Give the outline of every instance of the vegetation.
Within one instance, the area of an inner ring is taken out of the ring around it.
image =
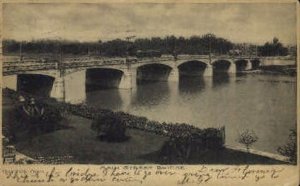
[[[92,55],[115,56],[136,55],[137,50],[157,50],[164,54],[168,54],[172,55],[179,54],[208,54],[211,49],[211,53],[226,54],[229,50],[233,48],[234,44],[226,39],[218,37],[212,34],[207,34],[202,36],[193,36],[188,38],[171,36],[167,36],[163,38],[158,37],[146,38],[138,38],[132,42],[119,39],[103,42],[100,40],[97,42],[84,42],[61,40],[63,41],[55,40],[43,40],[23,41],[21,42],[13,40],[3,40],[3,50],[4,54],[15,53],[19,54],[21,48],[23,53],[28,53],[39,54],[44,53],[57,55],[61,53],[65,55],[71,54],[74,55]]]
[[[225,128],[218,129],[210,128],[199,131],[194,130],[190,131],[183,131],[183,133],[171,136],[168,141],[166,141],[162,148],[160,152],[160,156],[164,157],[164,161],[171,162],[178,159],[184,162],[191,158],[192,154],[201,154],[206,152],[210,150],[219,150],[223,148],[224,142],[224,138]]]
[[[193,36],[186,38],[181,36],[176,38],[174,35],[167,36],[163,38],[159,37],[145,38],[138,38],[133,41],[118,39],[107,41],[84,42],[65,40],[38,40],[26,41],[4,40],[3,43],[3,52],[5,55],[12,54],[18,54],[22,53],[31,54],[38,54],[51,55],[52,58],[57,57],[61,54],[65,56],[72,55],[90,55],[113,56],[127,56],[125,55],[135,56],[139,50],[144,51],[150,50],[155,51],[159,51],[163,54],[167,54],[175,56],[179,54],[195,54],[206,55],[210,53],[218,55],[224,54],[228,54],[234,50],[241,51],[241,54],[245,55],[256,54],[262,56],[283,56],[288,55],[289,51],[287,47],[285,47],[275,36],[272,42],[266,42],[263,46],[258,46],[250,44],[233,43],[226,39],[219,37],[209,33],[201,36]],[[293,47],[291,50],[295,50]]]
[[[91,125],[91,129],[96,131],[98,135],[98,137],[103,138],[109,141],[122,141],[126,139],[126,135],[125,134],[126,130],[126,126],[124,121],[120,116],[115,113],[109,113],[105,115],[94,120]]]
[[[12,90],[8,89],[3,89],[3,95],[8,97],[15,101],[13,111],[14,115],[10,116],[11,118],[11,122],[3,124],[3,134],[11,140],[13,141],[17,140],[16,137],[16,132],[22,131],[26,131],[32,134],[39,132],[49,132],[55,130],[60,126],[60,122],[63,118],[61,110],[55,106],[46,104],[39,100],[36,100],[35,104],[31,106],[31,110],[29,107],[31,97],[25,96],[25,102],[19,102],[18,99],[20,95]],[[32,109],[36,109],[33,111]]]
[[[249,153],[250,147],[250,146],[254,144],[258,139],[258,138],[255,133],[254,131],[246,129],[246,130],[241,133],[238,139],[238,142],[244,145],[245,145],[246,148]]]
[[[290,162],[297,164],[297,134],[296,129],[291,129],[290,131],[289,140],[286,145],[284,145],[278,148],[277,150],[281,155],[289,157]]]
[[[280,43],[278,38],[274,37],[272,42],[266,42],[262,47],[261,45],[258,49],[261,56],[284,56],[288,55],[288,49],[285,47],[284,47],[282,43]]]

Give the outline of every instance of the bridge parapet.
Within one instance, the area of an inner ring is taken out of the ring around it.
[[[58,69],[57,68],[57,64],[55,63],[43,63],[42,65],[39,63],[29,62],[31,63],[4,63],[3,66],[3,75],[7,75],[16,74],[29,71],[46,70]]]
[[[91,68],[99,66],[122,65],[124,66],[121,68],[128,68],[131,64],[154,63],[168,63],[170,64],[174,62],[179,64],[188,61],[196,60],[204,62],[208,64],[210,59],[208,55],[179,55],[175,58],[171,55],[163,55],[160,57],[147,57],[143,58],[129,57],[111,57],[95,56],[73,57],[68,57],[62,58],[62,62],[59,66],[59,61],[55,58],[52,59],[36,58],[27,59],[23,61],[12,61],[17,59],[17,57],[10,56],[6,57],[4,55],[3,71],[3,75],[17,73],[21,71],[27,71],[44,70],[49,69],[47,70],[57,69],[61,66],[66,69],[83,68]],[[214,55],[210,57],[212,62],[218,59],[228,60],[232,62],[239,59],[254,59],[254,57],[257,59],[257,56],[239,56],[219,55]],[[281,57],[283,59],[287,59],[285,58]],[[269,57],[265,59],[270,59]]]

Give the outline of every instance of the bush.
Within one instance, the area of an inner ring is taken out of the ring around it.
[[[11,129],[12,131],[13,129],[12,133],[15,133],[17,129],[18,130],[22,130],[37,131],[37,130],[48,131],[55,130],[58,125],[59,121],[63,120],[62,119],[62,116],[60,111],[55,107],[41,103],[38,103],[37,106],[40,110],[43,110],[43,114],[39,116],[31,116],[25,113],[21,104],[16,107],[15,114],[16,121]]]
[[[286,145],[279,147],[277,150],[281,155],[289,157],[289,159],[292,163],[296,164],[297,162],[297,134],[296,129],[291,129],[290,131],[289,140]]]
[[[165,142],[159,154],[167,160],[173,162],[174,160],[179,161],[177,160],[184,162],[191,158],[192,155],[197,155],[202,152],[204,152],[208,150],[212,150],[219,149],[223,148],[224,142],[224,137],[223,135],[225,128],[217,129],[211,128],[200,130],[202,129],[193,128],[191,129],[189,125],[181,124],[176,124],[177,128],[183,128],[179,131],[173,132],[169,140]]]
[[[92,122],[91,129],[96,131],[98,136],[98,137],[103,138],[109,141],[122,141],[126,139],[127,138],[125,134],[126,130],[126,126],[124,120],[119,116],[121,115],[111,112],[99,117]]]
[[[254,144],[258,139],[258,137],[256,135],[254,131],[246,129],[246,130],[241,133],[238,138],[238,142],[246,146],[247,152],[249,152],[250,148],[250,146]]]

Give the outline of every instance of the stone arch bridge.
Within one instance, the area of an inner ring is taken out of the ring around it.
[[[21,62],[16,59],[4,59],[3,68],[3,87],[11,88],[15,90],[24,89],[35,89],[43,88],[44,95],[52,97],[58,100],[73,103],[79,103],[85,101],[86,89],[87,85],[98,85],[110,87],[130,89],[136,86],[137,81],[147,80],[166,81],[178,81],[181,75],[192,76],[213,76],[214,73],[226,73],[235,74],[236,72],[256,69],[260,63],[260,58],[240,57],[235,57],[224,56],[212,57],[196,55],[179,55],[176,60],[171,56],[164,56],[157,58],[116,58],[94,57],[64,58],[61,62],[55,61],[45,61],[41,59],[29,59]]]

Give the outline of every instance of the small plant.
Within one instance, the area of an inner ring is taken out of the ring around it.
[[[107,115],[100,116],[95,120],[93,122],[91,126],[91,129],[96,131],[98,136],[98,137],[103,138],[109,141],[122,141],[126,139],[127,138],[125,134],[126,130],[126,126],[124,121],[120,116],[119,114],[111,112],[112,113],[105,114]]]
[[[296,129],[291,129],[290,132],[289,136],[289,140],[286,145],[284,145],[278,148],[277,150],[281,155],[289,157],[290,162],[296,164],[297,160],[297,134]]]
[[[245,145],[246,148],[248,153],[249,153],[250,147],[252,145],[256,142],[257,142],[258,138],[254,131],[252,129],[251,131],[247,129],[241,133],[238,138],[238,142],[241,144]]]

